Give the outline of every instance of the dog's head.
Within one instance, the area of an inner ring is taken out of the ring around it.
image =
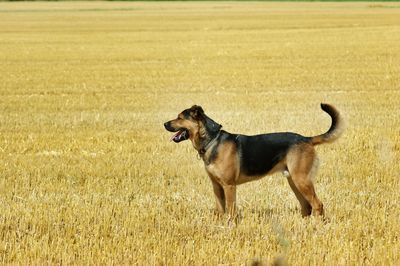
[[[179,114],[177,118],[164,123],[164,127],[171,132],[177,132],[170,139],[177,143],[188,139],[191,139],[194,144],[196,144],[208,136],[220,130],[221,126],[205,115],[204,111],[201,106],[194,105],[190,108],[186,109]]]

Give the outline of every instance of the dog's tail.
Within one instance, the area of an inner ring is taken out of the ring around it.
[[[343,132],[345,127],[343,119],[338,110],[334,107],[332,105],[321,103],[321,108],[331,116],[332,122],[331,126],[327,132],[317,136],[311,137],[311,142],[313,145],[317,145],[325,143],[330,143],[336,140],[340,137]]]

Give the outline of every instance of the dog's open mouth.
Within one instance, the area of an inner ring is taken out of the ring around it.
[[[180,129],[179,131],[172,136],[170,140],[175,142],[177,143],[181,141],[186,140],[189,138],[189,134],[188,130],[184,129]]]

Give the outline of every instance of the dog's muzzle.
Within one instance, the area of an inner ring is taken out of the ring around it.
[[[164,126],[166,130],[172,132],[177,132],[169,139],[177,143],[188,139],[189,137],[189,132],[188,130],[183,128],[177,129],[173,128],[171,125],[171,121],[164,123]]]

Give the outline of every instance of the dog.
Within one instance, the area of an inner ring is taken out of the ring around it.
[[[236,187],[241,184],[256,180],[279,171],[285,174],[292,189],[301,205],[301,213],[303,217],[310,216],[312,213],[317,216],[324,216],[323,204],[316,194],[313,181],[317,168],[317,158],[314,146],[325,143],[330,143],[338,139],[344,130],[343,119],[338,110],[331,105],[321,103],[321,109],[331,116],[332,122],[327,132],[313,137],[307,137],[294,133],[286,132],[263,134],[251,136],[229,133],[221,129],[223,127],[206,115],[202,107],[195,105],[181,112],[177,118],[164,123],[165,130],[176,133],[170,139],[177,143],[189,139],[203,161],[208,175],[211,181],[216,201],[216,213],[221,215],[228,212],[230,219],[236,217]]]

